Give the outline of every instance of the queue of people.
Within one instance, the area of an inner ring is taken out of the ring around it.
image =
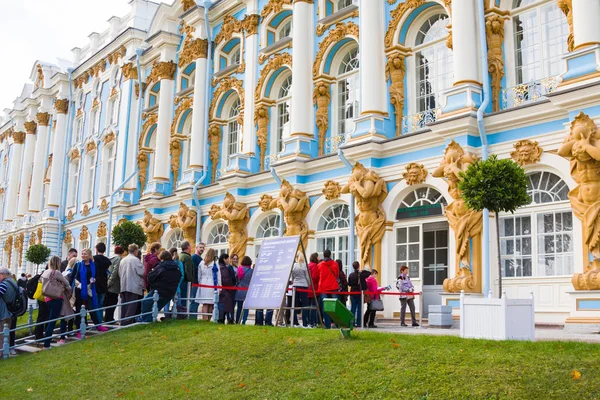
[[[7,307],[15,298],[19,287],[25,288],[38,303],[38,314],[35,338],[44,341],[44,348],[50,347],[56,322],[44,323],[60,317],[70,317],[60,321],[60,343],[64,343],[67,334],[81,336],[77,329],[81,323],[80,310],[84,306],[89,310],[104,309],[89,313],[96,329],[102,333],[115,323],[115,312],[120,303],[120,325],[125,326],[137,322],[151,322],[154,302],[154,292],[158,291],[158,310],[164,309],[165,318],[170,318],[176,312],[186,318],[208,320],[217,306],[218,323],[247,324],[248,312],[243,306],[252,276],[254,266],[251,258],[245,255],[240,262],[238,255],[219,254],[215,249],[206,249],[205,243],[198,243],[193,252],[191,244],[186,241],[181,244],[181,253],[176,247],[165,251],[159,243],[152,243],[142,261],[140,249],[134,243],[126,250],[116,245],[112,259],[105,256],[106,247],[103,242],[95,246],[96,255],[89,249],[82,250],[80,260],[76,249],[69,249],[65,261],[53,256],[43,273],[30,278],[23,273],[16,283],[6,268],[0,268],[0,333],[5,322],[14,328],[16,321]],[[351,311],[354,316],[355,325],[376,328],[375,321],[376,313],[383,310],[380,293],[391,288],[377,286],[378,270],[361,270],[358,261],[352,264],[353,271],[346,277],[342,260],[332,260],[331,251],[327,249],[320,260],[318,253],[312,253],[307,264],[303,254],[299,252],[292,270],[289,284],[291,289],[287,298],[287,310],[277,321],[298,327],[313,328],[321,324],[320,314],[324,328],[330,328],[334,325],[327,314],[317,312],[323,309],[323,301],[328,298],[336,298],[346,305],[349,297]],[[406,308],[410,310],[412,326],[419,326],[415,318],[414,295],[401,295],[401,326],[405,326]],[[401,293],[411,293],[415,289],[404,265],[395,286]],[[255,325],[273,325],[274,310],[255,310]],[[346,295],[347,291],[371,293]],[[368,306],[363,316],[363,299]],[[214,289],[206,286],[218,286],[217,296]],[[314,291],[308,290],[312,281]],[[193,286],[199,283],[205,287]]]

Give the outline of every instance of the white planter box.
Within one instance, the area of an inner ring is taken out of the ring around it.
[[[460,302],[460,335],[464,338],[471,338],[501,340],[526,340],[533,341],[535,337],[534,306],[533,297],[529,299],[507,299],[505,295],[500,299],[469,297],[462,292]]]

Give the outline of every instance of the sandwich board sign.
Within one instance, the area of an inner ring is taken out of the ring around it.
[[[256,261],[243,308],[259,310],[266,309],[280,309],[285,298],[293,266],[295,262],[297,252],[300,245],[300,236],[281,237],[265,239],[261,244],[260,253]]]

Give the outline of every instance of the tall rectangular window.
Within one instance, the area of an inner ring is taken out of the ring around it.
[[[400,276],[400,267],[405,265],[409,267],[409,275],[413,278],[418,278],[420,274],[420,245],[421,241],[420,228],[419,226],[413,226],[409,227],[396,228],[396,276]]]

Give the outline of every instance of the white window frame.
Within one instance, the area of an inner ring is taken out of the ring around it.
[[[242,125],[238,123],[237,118],[239,117],[241,101],[238,95],[236,94],[234,99],[229,101],[228,105],[225,109],[227,114],[227,121],[224,127],[223,153],[225,157],[223,165],[228,167],[230,157],[235,154],[237,154],[241,151],[240,146],[240,141],[242,133]],[[237,127],[235,132],[237,141],[235,145],[235,150],[232,143],[233,127]],[[237,104],[237,113],[232,116],[233,112],[236,107]]]
[[[258,257],[263,240],[268,238],[277,237],[279,236],[280,216],[278,213],[268,213],[261,221],[257,229],[256,236],[254,241],[255,257]]]
[[[332,204],[323,211],[320,216],[317,225],[317,229],[315,236],[317,251],[322,255],[323,251],[328,248],[327,241],[333,241],[333,248],[328,249],[331,250],[333,259],[341,259],[343,264],[345,273],[349,274],[353,268],[349,263],[350,258],[349,237],[351,233],[350,226],[350,211],[349,207],[346,203],[340,202]],[[323,225],[330,213],[333,213],[335,218],[331,219],[330,222],[335,221],[337,226],[329,229]],[[355,260],[358,260],[358,246],[355,246]],[[355,243],[359,243],[358,242],[355,236]],[[344,213],[348,216],[344,219]]]
[[[80,167],[82,163],[81,163],[79,159],[71,162],[70,167],[71,171],[70,176],[68,180],[70,184],[68,186],[68,207],[75,207],[77,204],[77,199],[79,187]]]
[[[97,155],[97,151],[93,151],[86,155],[85,160],[84,184],[83,203],[92,201],[94,194],[95,174],[96,170]]]
[[[181,251],[181,243],[186,240],[185,239],[183,233],[183,232],[180,228],[176,228],[172,230],[171,230],[165,240],[164,243],[166,243],[165,249],[168,251],[169,249],[173,247],[177,248],[178,253],[182,252]]]
[[[340,130],[341,120],[340,109],[341,111],[340,96],[340,82],[349,80],[350,79],[356,79],[355,98],[357,99],[355,102],[355,113],[353,120],[360,116],[361,105],[360,100],[361,96],[360,89],[360,65],[352,71],[341,74],[339,70],[346,56],[353,51],[357,51],[357,58],[360,59],[360,51],[357,43],[353,42],[341,48],[338,54],[337,59],[335,63],[333,63],[332,67],[336,74],[336,80],[333,89],[332,114],[334,123],[331,129],[331,137],[342,134]],[[356,125],[353,122],[352,127],[348,132],[344,132],[344,134],[352,133]],[[349,121],[349,119],[344,119],[344,121]]]
[[[270,141],[271,145],[270,154],[272,155],[280,153],[283,149],[283,140],[291,134],[291,102],[292,90],[291,75],[285,75],[285,77],[280,80],[280,84],[277,86],[276,101],[274,112],[275,116],[272,120],[271,132],[275,133]],[[281,108],[287,103],[287,124],[281,125],[282,120],[286,114],[281,114]],[[290,85],[286,95],[282,97],[281,96],[283,89],[283,85],[287,83],[289,78]],[[288,130],[286,135],[286,129]]]
[[[286,38],[291,37],[292,37],[292,17],[290,16],[284,19],[280,24],[280,25],[277,30],[275,37],[275,43]],[[289,26],[289,31],[287,34],[285,33],[288,28]]]
[[[228,252],[229,244],[228,246],[229,230],[228,225],[224,222],[217,222],[211,229],[208,235],[207,246],[216,250],[217,256]],[[226,240],[222,241],[224,236]]]
[[[109,143],[103,150],[103,155],[102,159],[103,161],[101,167],[102,174],[101,179],[101,187],[100,196],[103,197],[110,195],[112,191],[114,172],[115,163],[116,157],[116,143]],[[110,152],[112,151],[112,157]]]

